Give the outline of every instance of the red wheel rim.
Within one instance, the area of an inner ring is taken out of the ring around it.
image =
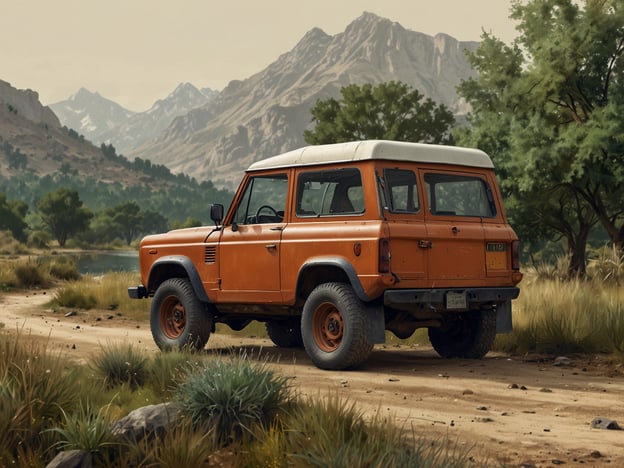
[[[338,309],[332,303],[322,303],[314,312],[312,324],[313,334],[314,339],[320,349],[326,352],[332,352],[339,348],[344,334],[344,321]]]
[[[160,308],[160,321],[161,329],[166,336],[171,339],[179,338],[185,330],[186,322],[186,313],[183,305],[176,296],[169,296],[164,299]]]

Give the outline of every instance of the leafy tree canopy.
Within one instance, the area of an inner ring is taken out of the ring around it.
[[[27,224],[24,219],[25,216],[28,210],[26,203],[20,200],[16,201],[7,200],[5,193],[0,193],[0,231],[5,230],[9,230],[15,239],[24,242],[26,239],[25,231]]]
[[[325,144],[367,139],[380,139],[432,143],[449,143],[449,127],[454,123],[454,116],[443,104],[436,105],[431,99],[427,99],[418,91],[403,83],[392,81],[374,86],[370,84],[359,86],[354,84],[341,88],[341,99],[330,98],[318,101],[311,111],[315,128],[304,132],[305,141],[311,144]]]
[[[80,232],[86,230],[93,215],[91,211],[85,207],[79,197],[78,192],[64,188],[60,188],[56,190],[48,193],[41,198],[37,204],[37,209],[44,223],[50,230],[57,240],[60,246],[64,246],[69,236]]]
[[[471,130],[454,134],[460,143],[481,147],[493,156],[503,180],[503,190],[516,210],[510,210],[516,226],[528,226],[539,234],[557,233],[566,238],[572,258],[571,269],[583,274],[587,235],[593,224],[599,221],[616,245],[624,247],[624,118],[624,83],[622,74],[624,45],[624,4],[619,0],[543,0],[519,1],[512,1],[511,17],[518,21],[519,36],[510,46],[488,34],[484,34],[480,48],[470,56],[470,62],[479,75],[462,83],[458,91],[472,105]]]

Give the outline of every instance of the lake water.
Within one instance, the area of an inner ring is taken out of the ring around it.
[[[117,272],[135,272],[139,270],[138,251],[105,251],[103,252],[97,252],[81,253],[69,256],[75,260],[78,271],[82,274],[87,274],[100,275],[106,272],[112,271]]]

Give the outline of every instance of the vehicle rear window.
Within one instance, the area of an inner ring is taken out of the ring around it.
[[[351,215],[362,214],[365,208],[361,175],[358,169],[345,168],[325,171],[313,171],[301,173],[298,178],[296,213],[297,217],[312,217],[338,215]]]
[[[437,173],[428,173],[424,175],[429,211],[432,215],[449,216],[482,217],[492,218],[496,216],[496,207],[492,191],[488,183],[479,177],[455,174]]]
[[[413,171],[401,169],[384,169],[384,175],[385,185],[387,188],[389,211],[396,213],[418,213],[420,209],[417,186],[416,175]]]

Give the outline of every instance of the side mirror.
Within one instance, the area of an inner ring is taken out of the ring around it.
[[[224,217],[224,206],[221,204],[212,204],[211,206],[210,213],[210,217],[213,222],[218,226],[222,221]]]

